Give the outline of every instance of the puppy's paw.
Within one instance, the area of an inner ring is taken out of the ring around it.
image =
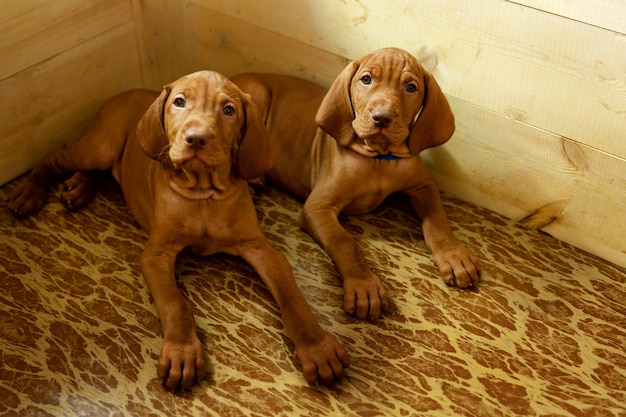
[[[95,183],[88,173],[78,171],[71,177],[65,181],[64,187],[60,195],[61,202],[68,210],[73,211],[80,209],[90,203],[96,197],[97,189]]]
[[[40,209],[45,204],[47,195],[47,189],[26,178],[20,182],[17,186],[10,191],[7,196],[7,206],[13,214],[19,217],[26,216]]]
[[[350,359],[348,353],[342,348],[334,337],[324,332],[322,337],[317,341],[313,343],[296,347],[295,357],[300,363],[302,367],[303,376],[309,384],[316,385],[330,385],[339,381],[343,378],[345,370],[350,366]]]
[[[344,310],[351,315],[355,315],[358,319],[371,321],[380,318],[388,306],[388,297],[387,292],[379,278],[372,273],[365,278],[358,278],[344,277],[343,288],[344,286]]]
[[[206,364],[202,345],[199,339],[195,338],[191,343],[179,343],[165,340],[163,344],[157,366],[157,375],[162,380],[165,387],[171,390],[184,390],[190,388],[204,377],[206,370]]]
[[[439,269],[443,280],[447,285],[456,286],[460,288],[467,288],[477,286],[480,280],[480,267],[478,261],[469,251],[465,246],[456,241],[444,245],[434,253],[434,257],[435,263]]]

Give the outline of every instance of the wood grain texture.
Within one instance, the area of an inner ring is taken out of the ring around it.
[[[157,3],[147,0],[131,0],[132,4],[137,35],[137,41],[144,87],[159,90],[166,84],[192,71],[193,64],[192,57],[197,39],[193,38],[193,33],[188,23],[189,17],[189,1],[165,1]]]
[[[531,7],[581,22],[588,24],[615,31],[622,34],[626,34],[626,2],[619,0],[596,0],[592,2],[585,0],[571,0],[565,1],[543,0],[507,0],[515,3]]]
[[[0,37],[0,54],[3,58],[0,62],[0,80],[4,79],[34,65],[42,62],[81,44],[116,27],[133,21],[133,15],[129,0],[68,0],[51,2],[46,0],[32,0],[30,1],[8,1],[0,2],[0,26],[2,30]]]
[[[499,115],[450,96],[450,102],[456,117],[457,129],[452,139],[443,146],[425,151],[422,156],[442,189],[459,197],[515,219],[524,220],[527,226],[538,229],[622,266],[626,266],[626,224],[623,217],[626,212],[626,161],[587,146]]]
[[[305,78],[323,85],[330,85],[340,69],[347,65],[350,60],[290,38],[279,35],[272,31],[255,26],[224,14],[219,13],[201,6],[194,5],[191,15],[193,19],[191,23],[194,33],[195,44],[193,61],[196,69],[209,68],[219,71],[228,76],[243,72],[277,72]]]
[[[0,183],[4,183],[31,168],[34,163],[50,150],[66,145],[79,138],[100,105],[109,97],[124,90],[141,86],[140,73],[133,22],[116,28],[53,57],[37,65],[28,68],[0,82],[0,168]]]

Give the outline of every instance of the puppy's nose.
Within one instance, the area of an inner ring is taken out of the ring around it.
[[[189,131],[185,136],[184,141],[187,146],[194,148],[199,149],[205,146],[207,142],[206,135],[196,131]]]
[[[371,112],[372,122],[378,127],[387,127],[391,122],[391,117],[389,113],[383,110],[379,109],[375,109]]]

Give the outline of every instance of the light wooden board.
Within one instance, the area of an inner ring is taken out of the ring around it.
[[[270,72],[280,72],[295,75],[325,84],[330,84],[336,75],[337,69],[346,65],[350,59],[337,56],[298,41],[291,39],[205,7],[186,1],[183,8],[179,2],[170,2],[161,7],[157,8],[140,0],[133,0],[133,7],[137,22],[137,31],[144,83],[146,87],[156,89],[189,72],[207,69],[218,71],[228,76],[245,71]],[[180,27],[186,30],[163,30],[170,27]],[[267,48],[271,45],[280,45],[280,48]]]
[[[545,0],[507,0],[509,1],[531,7],[599,27],[615,31],[622,34],[626,34],[626,3],[622,0],[569,0],[565,1]]]
[[[34,163],[47,152],[76,140],[85,130],[87,123],[104,100],[119,91],[141,86],[141,80],[134,24],[131,22],[115,28],[109,32],[72,48],[40,64],[32,66],[0,82],[0,179],[0,183],[5,183],[31,168]]]
[[[133,10],[137,32],[137,40],[140,56],[143,80],[145,88],[160,89],[166,84],[193,70],[193,53],[195,40],[188,21],[192,18],[189,1],[185,0],[165,1],[158,2],[141,0],[132,0]]]
[[[228,76],[243,72],[275,72],[297,76],[325,85],[330,85],[340,69],[347,65],[349,59],[335,55],[295,40],[280,35],[203,7],[196,6],[192,8],[191,23],[194,29],[194,57],[195,69],[211,69],[219,71]]]
[[[0,57],[0,80],[8,77],[76,46],[113,28],[133,21],[133,17],[130,0],[67,0],[59,1],[37,0],[27,1],[0,1],[0,8]]]
[[[531,227],[540,229],[558,238],[613,262],[626,267],[626,161],[608,154],[502,116],[469,103],[450,97],[450,101],[457,123],[456,133],[446,145],[423,152],[423,157],[442,189],[463,199],[491,209],[514,219],[523,220]]]
[[[438,64],[433,71],[448,94],[506,116],[622,157],[626,157],[626,70],[626,38],[614,32],[506,1],[484,0],[461,2],[455,0],[393,1],[367,0],[344,2],[330,0],[295,2],[288,0],[271,0],[257,2],[194,0],[195,3],[339,56],[356,58],[380,47],[392,45],[402,47],[416,54],[433,53]]]

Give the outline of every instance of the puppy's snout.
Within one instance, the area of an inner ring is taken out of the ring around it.
[[[201,131],[196,129],[190,129],[185,133],[184,138],[184,143],[189,147],[196,149],[200,149],[204,147],[208,143],[210,135],[206,132]]]
[[[372,109],[371,114],[372,122],[378,127],[386,127],[392,122],[392,117],[389,111],[383,109],[377,108],[373,110]]]

